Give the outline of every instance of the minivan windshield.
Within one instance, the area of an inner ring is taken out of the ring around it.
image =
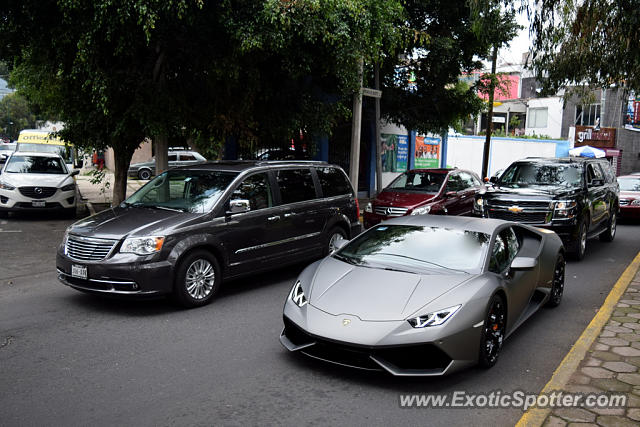
[[[142,207],[180,211],[185,212],[202,213],[210,211],[225,190],[238,174],[237,172],[219,171],[189,170],[170,170],[159,175],[152,180],[126,200],[123,204],[125,206]]]
[[[351,264],[374,268],[393,269],[421,273],[435,270],[439,273],[478,273],[481,269],[489,246],[490,236],[484,233],[472,231],[428,226],[406,225],[379,225],[371,228],[350,242],[336,253],[332,257]]]
[[[531,186],[545,186],[549,185],[556,186],[576,187],[581,185],[582,181],[582,166],[578,164],[560,164],[528,163],[515,163],[508,167],[499,179],[499,185],[507,187],[511,187],[515,188]]]
[[[62,161],[59,157],[46,157],[38,156],[18,155],[14,154],[9,159],[5,168],[5,172],[10,173],[21,173],[44,174],[67,174],[66,168]]]
[[[446,173],[438,173],[427,171],[410,171],[402,174],[391,183],[387,188],[387,190],[391,190],[414,191],[430,193],[438,193],[447,175]]]

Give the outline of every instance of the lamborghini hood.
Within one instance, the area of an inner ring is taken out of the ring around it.
[[[393,321],[405,319],[430,302],[473,277],[469,274],[419,274],[352,265],[329,257],[320,263],[314,277],[310,294],[309,304],[332,315],[353,315],[364,321]]]

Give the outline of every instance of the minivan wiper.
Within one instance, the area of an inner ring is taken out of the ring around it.
[[[177,212],[185,212],[185,209],[173,208],[157,205],[149,205],[139,202],[132,203],[124,202],[125,206],[138,207],[142,207],[146,208],[155,209],[165,210]]]

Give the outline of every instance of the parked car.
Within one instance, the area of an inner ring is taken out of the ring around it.
[[[617,178],[620,188],[620,198],[619,202],[620,206],[620,217],[637,219],[640,218],[640,174],[633,174],[631,175],[621,176]]]
[[[168,154],[168,166],[171,168],[182,166],[187,166],[206,162],[207,160],[200,154],[194,151],[170,151]],[[155,157],[151,161],[131,164],[128,170],[128,176],[144,180],[148,180],[155,175],[156,170],[155,165]]]
[[[120,205],[75,223],[68,229],[58,250],[56,263],[59,281],[79,290],[97,293],[132,295],[172,294],[178,302],[188,308],[208,303],[218,291],[223,279],[239,277],[327,255],[339,237],[352,238],[361,231],[358,215],[357,198],[345,173],[341,168],[321,162],[236,162],[208,163],[172,169],[157,176]]]
[[[366,205],[363,216],[365,229],[375,225],[388,218],[407,215],[432,214],[465,215],[473,212],[474,196],[483,186],[477,175],[469,171],[457,169],[414,169],[401,174],[392,182],[371,202]]]
[[[371,228],[342,247],[332,255],[310,265],[299,275],[284,304],[284,329],[279,339],[287,350],[342,365],[371,370],[383,370],[398,376],[434,376],[448,374],[474,364],[489,368],[496,363],[504,340],[538,309],[546,305],[554,307],[560,304],[564,288],[565,265],[563,245],[559,237],[550,231],[506,221],[426,215],[391,219]]]
[[[0,165],[4,164],[8,158],[16,149],[17,144],[13,143],[1,143],[0,146]]]
[[[0,173],[0,215],[6,216],[8,212],[55,210],[64,212],[75,217],[77,200],[76,193],[76,184],[73,177],[78,174],[78,170],[70,171],[60,155],[51,153],[25,152],[14,152],[9,156]]]
[[[529,158],[512,163],[499,178],[492,181],[494,185],[477,196],[474,206],[477,213],[485,217],[516,221],[550,229],[559,234],[568,250],[579,260],[584,257],[587,239],[598,236],[603,241],[610,242],[615,238],[617,216],[619,209],[619,186],[609,164],[605,159],[585,158]]]

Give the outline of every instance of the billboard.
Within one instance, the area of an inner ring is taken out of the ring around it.
[[[638,94],[631,92],[627,101],[627,106],[624,121],[624,125],[625,129],[636,131],[640,131],[640,94]]]
[[[440,138],[417,136],[416,138],[415,153],[415,168],[439,168],[440,148]]]
[[[403,172],[407,170],[408,158],[408,135],[386,134],[382,133],[381,136],[381,148],[382,170],[384,172]]]

